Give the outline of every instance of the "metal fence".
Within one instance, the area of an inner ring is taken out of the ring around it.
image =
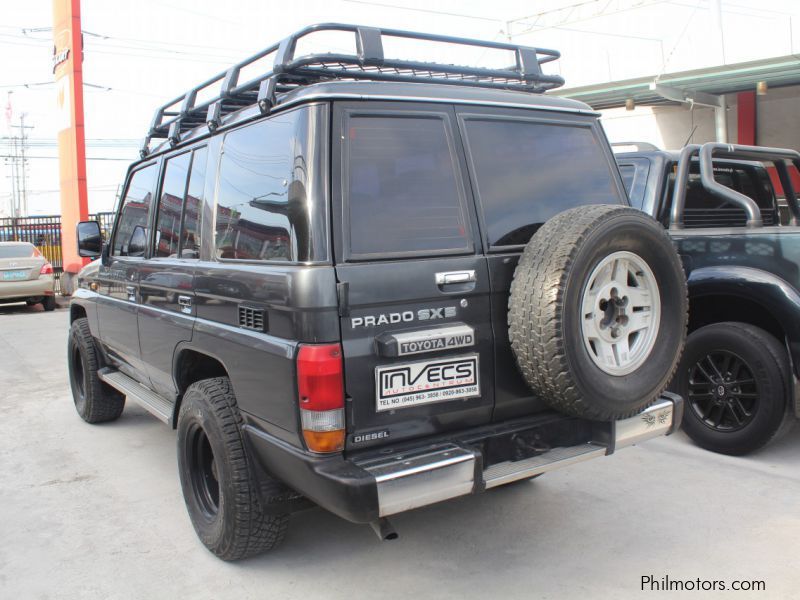
[[[63,271],[61,224],[61,219],[59,215],[11,218],[0,218],[0,241],[21,241],[28,242],[36,246],[53,266],[56,282],[56,291],[60,293],[60,278]],[[88,217],[99,222],[105,239],[110,235],[113,226],[114,212],[101,212]]]

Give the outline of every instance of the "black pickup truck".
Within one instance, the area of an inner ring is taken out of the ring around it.
[[[689,335],[684,355],[672,386],[688,400],[682,426],[689,436],[701,447],[727,454],[745,454],[764,446],[800,416],[800,395],[797,390],[800,361],[800,234],[797,224],[800,214],[789,170],[800,166],[800,154],[792,150],[708,143],[688,146],[679,152],[662,151],[648,145],[615,155],[632,205],[654,216],[668,229],[687,270],[690,298]],[[778,198],[765,163],[771,163],[786,197]]]

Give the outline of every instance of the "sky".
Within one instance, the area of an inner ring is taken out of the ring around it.
[[[296,0],[292,2],[267,0],[215,2],[202,0],[83,0],[85,111],[90,212],[111,210],[129,163],[135,159],[156,107],[220,71],[308,24],[335,21],[513,42],[561,51],[563,57],[549,68],[563,76],[571,87],[792,54],[800,52],[800,3],[796,0],[722,0],[722,37],[716,35],[710,0],[446,0]],[[5,0],[0,29],[0,102],[4,108],[10,98],[15,126],[23,114],[29,140],[27,176],[29,214],[59,214],[57,124],[52,68],[52,6],[50,0]],[[11,195],[11,169],[4,157],[0,161],[0,217],[7,213]],[[9,130],[0,119],[0,156],[9,155]],[[495,58],[482,54],[460,58],[485,63]],[[433,54],[442,50],[430,47],[416,50]],[[452,59],[446,52],[438,60]]]

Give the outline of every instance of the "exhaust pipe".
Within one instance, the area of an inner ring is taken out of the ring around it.
[[[381,541],[397,539],[399,536],[387,518],[384,517],[370,523],[371,527]]]

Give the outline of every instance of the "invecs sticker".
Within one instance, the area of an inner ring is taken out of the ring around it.
[[[379,367],[375,368],[376,388],[376,411],[378,412],[464,398],[480,396],[479,377],[479,361],[477,353],[464,356]]]

